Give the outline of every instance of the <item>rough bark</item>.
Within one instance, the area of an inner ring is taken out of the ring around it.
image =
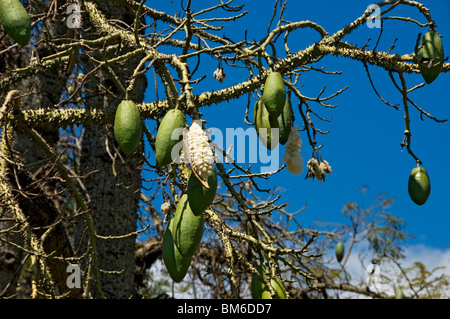
[[[141,169],[143,158],[139,150],[128,156],[123,153],[118,154],[112,126],[89,125],[84,127],[81,157],[81,175],[88,175],[84,180],[88,196],[87,200],[94,222],[96,233],[101,236],[122,236],[136,232],[141,183]],[[117,239],[97,239],[98,257],[98,267],[100,271],[100,285],[105,298],[130,298],[134,293],[135,234]],[[85,85],[86,93],[85,105],[86,109],[98,108],[103,109],[115,110],[124,97],[111,80],[111,74],[102,69],[95,76],[87,80]],[[116,2],[106,1],[96,1],[97,6],[109,19],[119,19],[132,26],[135,18],[125,7],[119,6]],[[110,68],[125,88],[126,80],[130,78],[141,56],[122,65],[115,65]],[[146,83],[145,76],[136,81],[135,89],[128,98],[138,103],[143,100]],[[86,73],[96,67],[96,62],[86,62]],[[122,54],[130,50],[119,46],[115,54]],[[78,233],[85,228],[82,223],[78,228]],[[89,21],[82,21],[86,24],[85,29],[89,29]],[[92,294],[98,297],[98,292],[93,288]],[[86,34],[82,37],[88,38],[93,35]]]
[[[59,101],[65,85],[65,77],[60,75],[60,66],[51,68],[48,72],[28,77],[13,87],[19,90],[21,95],[21,109],[54,108]],[[53,194],[58,188],[56,181],[43,180],[40,184],[34,186],[33,191],[38,193],[40,197],[34,198],[29,198],[22,196],[17,197],[25,216],[32,217],[34,230],[46,229],[55,219],[58,215],[56,208],[57,202],[62,200],[61,197],[54,196],[51,201],[45,194]],[[17,290],[17,278],[24,256],[23,251],[11,245],[0,244],[0,292],[9,284],[8,293],[15,294],[20,298],[30,297],[22,293],[29,293],[29,288],[20,287],[20,291]],[[12,144],[13,149],[17,152],[24,164],[35,163],[45,158],[44,154],[36,147],[24,133],[18,132]],[[56,256],[71,256],[71,248],[64,227],[56,226],[47,239],[45,245],[48,252],[56,252]],[[0,73],[7,73],[7,67],[12,69],[28,65],[31,55],[30,48],[19,47],[5,53],[0,60]],[[68,292],[69,296],[78,295],[77,291],[68,291],[65,282],[67,275],[65,265],[55,259],[49,261],[49,266],[54,274],[61,293]],[[63,35],[67,31],[62,22],[54,21],[45,23],[44,28],[50,37]],[[52,147],[59,140],[59,127],[48,127],[39,129],[40,133]],[[20,187],[17,182],[23,187],[27,187],[32,181],[32,176],[24,172],[20,172],[15,176],[9,176],[16,187]],[[11,225],[11,220],[17,218],[6,208],[1,216],[0,228],[6,228]],[[46,56],[54,51],[41,41],[35,48],[38,56]],[[12,232],[4,235],[7,240],[22,245],[24,241],[21,234]],[[32,172],[34,179],[38,179],[46,169],[38,164]],[[0,47],[0,51],[10,45],[6,38]],[[35,235],[39,236],[43,234],[38,231]],[[40,38],[44,37],[41,33]]]
[[[20,184],[23,190],[17,192],[16,196],[19,208],[23,213],[30,227],[32,234],[41,240],[44,253],[52,257],[44,260],[53,281],[53,285],[59,295],[64,295],[68,298],[77,298],[81,297],[81,290],[67,287],[67,267],[69,262],[61,258],[73,257],[74,255],[70,242],[65,230],[64,226],[58,217],[59,213],[55,206],[54,202],[48,197],[38,183],[25,171],[17,171],[14,174],[10,171],[8,175],[9,184],[15,189],[19,189]]]

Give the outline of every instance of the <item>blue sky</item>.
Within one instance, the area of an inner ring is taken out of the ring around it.
[[[330,102],[339,105],[334,109],[326,109],[318,105],[313,105],[314,110],[326,118],[333,118],[331,123],[315,120],[315,124],[323,130],[331,130],[328,135],[318,136],[318,142],[324,145],[320,153],[331,165],[333,172],[322,186],[317,180],[305,179],[306,169],[301,175],[293,176],[286,170],[261,185],[268,187],[283,186],[283,201],[289,202],[288,210],[295,211],[307,204],[307,209],[298,216],[304,228],[310,226],[319,220],[328,222],[347,223],[341,212],[345,203],[352,201],[362,204],[359,188],[366,185],[370,187],[363,200],[367,207],[380,192],[397,199],[389,212],[404,219],[408,227],[404,230],[415,237],[407,244],[421,244],[441,249],[450,249],[448,230],[450,223],[450,211],[449,192],[450,170],[446,168],[450,154],[447,138],[450,132],[450,122],[437,123],[427,118],[422,121],[414,108],[410,107],[412,138],[412,149],[419,156],[431,179],[431,194],[425,205],[419,207],[410,200],[407,190],[407,183],[410,172],[415,165],[414,159],[400,147],[405,126],[403,109],[398,111],[382,103],[372,89],[362,63],[347,59],[334,57],[326,57],[314,66],[319,67],[326,66],[327,71],[342,71],[342,75],[330,75],[308,72],[300,78],[302,94],[313,97],[326,85],[325,96],[348,85],[349,89]],[[331,34],[340,29],[361,15],[372,1],[347,1],[343,7],[340,1],[322,0],[319,8],[313,1],[289,1],[284,18],[290,21],[308,20],[319,23]],[[271,16],[274,1],[236,1],[233,5],[245,4],[244,10],[250,11],[243,19],[227,24],[217,35],[224,35],[236,41],[243,40],[244,30],[248,31],[248,39],[261,39],[265,33]],[[440,119],[450,119],[450,73],[439,75],[433,83],[413,92],[410,96],[416,104]],[[413,52],[418,33],[428,31],[412,22],[385,21],[383,35],[378,48],[386,52],[397,37],[398,39],[392,53],[405,54]],[[209,128],[249,128],[243,121],[247,95],[243,98],[201,109]],[[196,93],[224,88],[247,79],[247,73],[224,66],[227,77],[221,84],[213,79],[212,74],[217,66],[204,60],[196,76],[207,74],[208,78],[193,88]],[[436,30],[444,36],[442,40],[446,57],[450,51],[450,22],[448,18],[450,1],[440,0],[425,3],[438,26]],[[369,66],[370,73],[377,89],[384,99],[392,103],[401,103],[401,97],[384,70]],[[363,45],[370,37],[369,48],[373,48],[380,29],[371,29],[363,26],[343,39],[352,44]],[[307,29],[293,32],[290,42],[292,51],[305,48],[319,39],[316,33]],[[164,1],[149,3],[151,7],[173,13],[180,11],[180,1]],[[424,23],[424,18],[417,15],[417,9],[398,6],[390,15],[417,18]],[[303,142],[302,155],[306,163],[312,153],[305,132],[300,132]],[[424,81],[419,74],[405,75],[408,89]],[[154,88],[150,81],[146,102],[154,99]],[[297,125],[302,126],[301,119],[297,108],[295,115]],[[208,5],[215,5],[217,1],[207,1]],[[148,121],[150,128],[154,127],[154,121]],[[284,152],[284,145],[280,150],[280,159]]]

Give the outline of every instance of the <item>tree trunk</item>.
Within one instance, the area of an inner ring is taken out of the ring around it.
[[[94,222],[96,233],[101,236],[123,236],[115,239],[97,239],[98,261],[98,267],[100,271],[100,285],[105,298],[130,298],[134,293],[135,234],[137,226],[137,212],[139,205],[141,183],[142,149],[136,151],[131,155],[127,156],[123,153],[118,154],[112,125],[102,126],[93,125],[84,127],[81,157],[81,175],[87,175],[84,181],[88,196],[87,201]],[[124,98],[111,79],[111,74],[102,69],[85,82],[86,95],[85,102],[86,109],[100,108],[115,111],[118,105]],[[124,7],[113,1],[95,1],[98,7],[108,19],[119,19],[130,25],[134,24],[134,16]],[[127,85],[126,80],[130,78],[141,57],[138,57],[122,65],[112,65],[111,69],[123,86]],[[147,83],[145,77],[140,77],[136,82],[134,91],[128,98],[136,103],[142,102]],[[128,48],[118,47],[113,55],[119,55],[128,52]],[[96,63],[86,62],[86,74],[96,67]],[[78,235],[86,227],[82,224],[78,229]],[[83,21],[83,29],[87,28],[88,21]],[[98,297],[98,292],[93,288],[92,294]],[[112,56],[107,55],[98,58],[108,58]]]
[[[16,198],[25,217],[29,219],[34,235],[39,238],[47,227],[53,223],[59,215],[57,208],[61,202],[62,198],[57,196],[48,197],[49,193],[53,195],[58,188],[57,182],[44,179],[37,184],[33,182],[41,178],[41,177],[53,163],[48,163],[43,166],[39,165],[34,167],[33,176],[26,172],[10,173],[7,178],[14,189],[25,188],[38,196],[23,196],[24,193],[19,193]],[[20,94],[25,95],[21,99],[21,109],[52,108],[59,102],[65,86],[66,77],[60,74],[61,67],[55,67],[42,74],[31,76],[14,85],[14,89],[19,90]],[[9,291],[4,291],[5,295],[10,294],[17,294],[16,297],[23,298],[29,297],[29,287],[17,287],[17,278],[25,256],[24,252],[16,247],[2,243],[0,248],[0,293],[9,284]],[[61,257],[69,257],[74,256],[65,230],[60,222],[49,235],[43,244],[43,248],[46,253]],[[11,147],[20,154],[20,158],[24,164],[36,163],[47,158],[44,154],[29,138],[24,132],[17,132]],[[60,294],[66,293],[73,297],[78,296],[79,290],[69,290],[66,284],[67,273],[66,272],[67,262],[62,262],[57,259],[49,259],[47,265],[51,274],[55,280],[55,284]],[[27,49],[20,47],[4,54],[0,68],[0,73],[7,72],[7,67],[14,68],[27,66],[30,62],[30,53]],[[63,22],[53,21],[45,21],[45,28],[50,37],[63,35],[67,30]],[[59,127],[49,127],[38,131],[52,147],[59,141]],[[18,220],[14,214],[6,208],[1,216],[0,228],[6,228],[11,226],[11,220]],[[35,48],[37,56],[46,56],[55,52],[41,41]],[[6,239],[19,245],[23,245],[24,241],[21,233],[12,232],[4,235]],[[0,49],[9,46],[8,39],[5,39],[4,46],[0,44]],[[38,38],[42,39],[44,35],[40,34]],[[31,184],[33,185],[31,189],[26,188]]]

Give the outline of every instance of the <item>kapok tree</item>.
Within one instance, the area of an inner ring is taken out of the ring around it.
[[[250,289],[254,297],[300,297],[319,293],[325,297],[327,289],[347,290],[375,297],[390,297],[373,291],[336,283],[323,271],[327,266],[319,261],[322,235],[329,243],[335,241],[339,234],[300,228],[289,230],[296,213],[289,213],[281,196],[259,186],[261,180],[266,180],[285,169],[294,174],[303,173],[303,154],[309,151],[305,177],[323,182],[332,171],[330,165],[321,155],[320,135],[329,133],[317,126],[317,121],[328,121],[320,115],[320,107],[336,108],[330,101],[345,91],[347,86],[325,97],[324,89],[316,96],[305,96],[301,90],[301,75],[307,72],[331,73],[318,66],[323,57],[333,56],[351,59],[365,67],[370,81],[369,66],[378,66],[387,72],[402,101],[399,106],[388,103],[373,89],[383,103],[404,111],[405,124],[403,145],[421,169],[422,162],[411,146],[410,108],[437,122],[442,122],[415,103],[409,95],[426,84],[408,88],[405,74],[421,74],[428,85],[450,70],[444,55],[437,24],[424,4],[414,1],[383,1],[362,12],[360,16],[333,34],[313,21],[288,22],[283,17],[288,4],[276,1],[266,34],[255,40],[222,36],[222,29],[247,14],[243,6],[234,6],[232,0],[204,8],[194,8],[190,0],[182,1],[180,15],[154,10],[150,4],[133,0],[61,1],[0,1],[0,15],[3,25],[0,50],[1,138],[0,150],[1,228],[0,235],[3,267],[0,284],[2,296],[21,292],[23,297],[126,298],[135,295],[136,236],[149,230],[155,246],[142,258],[145,243],[138,243],[138,260],[139,270],[144,270],[163,253],[166,268],[175,281],[182,281],[189,269],[206,286],[215,287],[212,297],[247,297]],[[226,150],[211,142],[202,108],[211,106],[226,114],[219,104],[247,96],[242,112],[242,125],[254,126],[263,145],[272,151],[278,144],[285,148],[284,163],[274,171],[264,172],[237,163]],[[385,19],[419,25],[424,31],[406,54],[393,53],[394,45],[386,52],[375,47],[350,45],[343,40],[365,24],[379,23],[381,39]],[[419,169],[411,179],[411,195],[420,203],[427,199],[427,176]],[[237,83],[214,91],[196,90],[213,78],[221,83],[227,74],[235,72],[242,75]],[[318,34],[319,40],[297,51],[290,50],[296,35],[309,28]],[[407,17],[390,15],[393,8],[415,7],[424,22]],[[81,269],[80,280],[68,283],[68,265],[75,265]],[[152,199],[143,193],[150,186],[158,185]],[[145,90],[156,92],[149,101],[143,98]],[[155,197],[164,204],[160,208],[153,205]],[[277,224],[275,216],[281,216],[284,224]],[[392,228],[402,222],[390,219]],[[292,289],[296,282],[302,289]],[[148,219],[140,220],[139,212]],[[171,116],[163,126],[165,116]]]

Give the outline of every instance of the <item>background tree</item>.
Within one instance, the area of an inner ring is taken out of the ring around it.
[[[317,170],[320,164],[328,163],[321,156],[320,135],[329,133],[317,125],[327,121],[320,113],[322,107],[334,108],[330,101],[345,91],[347,86],[325,97],[323,89],[316,97],[305,96],[300,90],[299,77],[306,72],[333,74],[315,65],[325,56],[338,56],[353,59],[368,69],[368,65],[381,67],[388,73],[403,102],[401,106],[390,104],[379,95],[383,103],[403,110],[405,115],[404,146],[417,163],[422,163],[411,147],[411,131],[409,125],[409,107],[413,106],[422,116],[441,122],[412,101],[409,94],[425,85],[408,88],[404,73],[417,73],[431,61],[418,60],[419,38],[414,52],[403,55],[391,53],[394,45],[387,51],[346,43],[343,38],[371,20],[372,10],[363,11],[360,17],[333,34],[311,21],[288,22],[282,17],[287,4],[276,1],[266,35],[257,40],[222,36],[222,27],[248,14],[243,6],[221,1],[210,7],[194,8],[190,0],[180,2],[181,12],[175,15],[155,10],[143,2],[128,0],[106,1],[22,1],[32,20],[31,45],[20,46],[1,30],[0,78],[2,136],[0,149],[1,221],[1,297],[44,298],[127,298],[141,294],[151,296],[167,292],[163,285],[156,289],[151,285],[165,278],[146,271],[160,258],[163,233],[181,195],[186,192],[188,174],[193,169],[187,162],[161,167],[154,160],[156,130],[150,128],[149,121],[159,122],[169,109],[178,108],[191,120],[202,119],[206,130],[209,126],[201,108],[247,96],[248,100],[242,125],[254,126],[253,105],[261,96],[267,74],[273,70],[283,75],[288,98],[294,111],[294,120],[311,148],[306,177],[324,182],[331,169]],[[269,180],[287,166],[264,173],[251,166],[245,167],[233,161],[217,161],[215,165],[221,182],[214,202],[204,213],[207,230],[191,264],[189,277],[196,295],[217,298],[248,298],[252,276],[259,276],[255,266],[264,262],[271,275],[282,279],[289,298],[339,297],[342,291],[377,298],[393,298],[384,292],[365,288],[365,283],[352,281],[344,267],[356,242],[366,242],[373,253],[372,265],[393,264],[407,280],[414,297],[448,296],[446,276],[437,277],[418,263],[411,269],[402,268],[403,221],[386,211],[392,201],[383,197],[367,210],[352,202],[343,209],[350,224],[336,229],[303,229],[296,218],[297,212],[289,212],[277,190],[263,188],[260,181]],[[115,111],[121,100],[134,100],[145,123],[141,144],[130,156],[118,149],[113,127]],[[385,1],[379,3],[381,18],[380,38],[384,19],[393,19],[418,25],[427,31],[436,27],[429,10],[423,4],[413,1]],[[351,234],[346,254],[340,268],[334,268],[323,256],[347,231]],[[242,74],[240,82],[216,91],[195,90],[212,76],[221,83],[226,71]],[[306,48],[293,51],[292,34],[303,29],[312,29],[320,39]],[[82,284],[80,289],[69,288],[66,281],[68,263],[82,266]],[[423,23],[407,17],[388,16],[393,8],[415,7],[427,22]],[[171,206],[167,214],[154,205],[156,196]],[[155,100],[144,103],[145,89],[155,90]],[[149,236],[145,241],[135,240],[141,232]],[[227,155],[223,149],[215,148],[216,156]],[[450,65],[445,62],[440,73],[449,72]],[[154,192],[152,197],[145,195],[147,188]],[[154,80],[147,84],[146,75]]]

